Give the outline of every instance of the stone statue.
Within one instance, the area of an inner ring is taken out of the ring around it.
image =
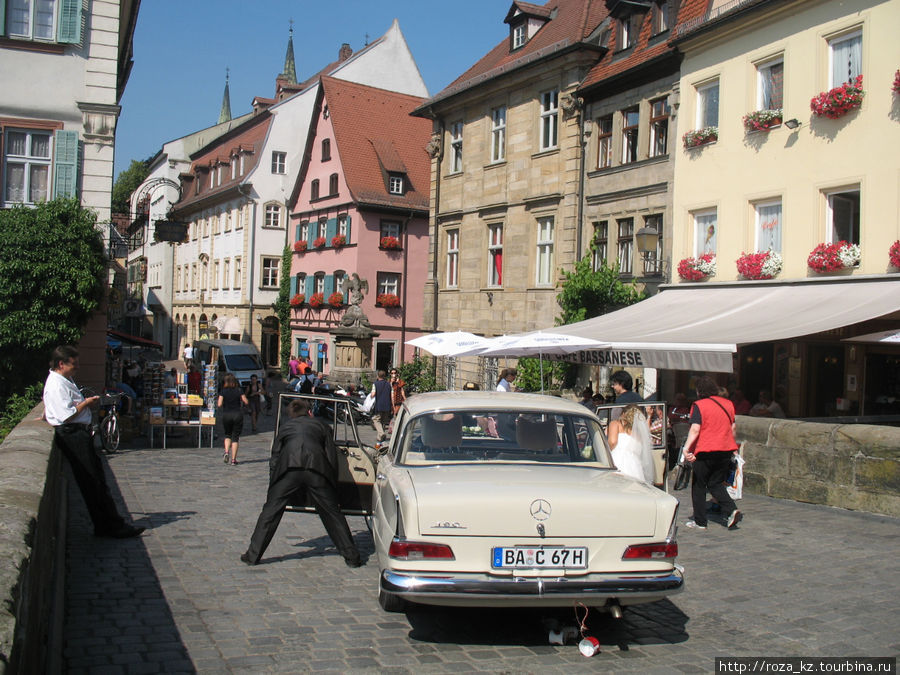
[[[370,323],[360,306],[364,298],[363,291],[368,292],[368,281],[360,278],[355,271],[344,283],[344,289],[348,295],[348,302],[349,306],[343,315],[341,321],[341,325],[347,327],[370,327]]]

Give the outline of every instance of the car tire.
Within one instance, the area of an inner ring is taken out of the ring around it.
[[[404,611],[407,603],[404,599],[393,594],[387,592],[380,588],[379,587],[378,598],[378,602],[381,608],[386,612],[397,613]]]

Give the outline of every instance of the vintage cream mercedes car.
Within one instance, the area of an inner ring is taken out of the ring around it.
[[[665,492],[616,472],[603,431],[596,417],[580,404],[548,396],[491,392],[439,392],[411,396],[395,419],[391,442],[378,453],[372,497],[371,527],[380,570],[378,595],[381,606],[388,611],[401,611],[406,601],[439,605],[482,606],[569,606],[578,601],[620,615],[621,606],[656,601],[683,589],[683,569],[676,564],[676,500]]]

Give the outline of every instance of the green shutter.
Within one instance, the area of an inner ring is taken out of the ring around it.
[[[318,228],[317,223],[310,222],[307,232],[307,236],[308,246],[310,249],[313,248],[315,239],[317,238],[317,234]]]
[[[332,240],[337,233],[337,218],[327,219],[326,226],[326,240],[329,246]]]
[[[60,0],[59,7],[59,20],[57,40],[61,43],[80,44],[81,40],[82,0]]]
[[[326,302],[334,290],[334,279],[333,275],[326,275],[324,279],[324,295]]]
[[[308,302],[310,297],[314,294],[315,284],[315,280],[314,276],[310,275],[306,277],[306,297]]]
[[[302,225],[302,223],[296,225],[295,232],[295,241],[299,241],[301,237]]]
[[[5,7],[6,3],[5,0],[0,0],[0,36],[5,35]]]
[[[293,275],[290,279],[291,286],[290,287],[290,297],[293,298],[298,292],[298,277]]]
[[[55,134],[54,184],[53,197],[76,197],[78,166],[78,155],[79,137],[77,131],[57,130]]]
[[[351,243],[351,218],[348,213],[346,220],[346,236],[347,244]]]

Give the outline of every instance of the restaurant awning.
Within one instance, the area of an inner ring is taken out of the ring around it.
[[[554,327],[556,332],[588,337],[612,343],[612,349],[576,354],[566,359],[584,363],[726,372],[732,371],[732,353],[737,345],[793,338],[835,329],[900,311],[900,278],[862,277],[801,280],[790,282],[745,282],[680,285],[665,289],[649,299],[617,311],[574,324]]]
[[[107,332],[108,338],[111,336],[120,341],[130,344],[149,348],[162,349],[162,345],[156,341],[128,334],[117,330],[109,329]]]

